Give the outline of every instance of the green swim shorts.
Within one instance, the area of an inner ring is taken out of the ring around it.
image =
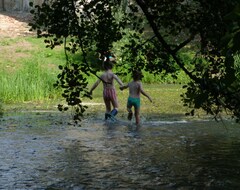
[[[140,98],[136,98],[130,97],[128,98],[127,107],[131,108],[133,106],[136,108],[140,108]]]

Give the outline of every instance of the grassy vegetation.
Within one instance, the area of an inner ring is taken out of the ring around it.
[[[57,78],[57,74],[59,73],[58,65],[65,64],[65,58],[63,48],[57,48],[53,50],[46,48],[43,42],[43,39],[39,39],[31,37],[21,37],[17,38],[5,38],[0,40],[0,47],[1,51],[0,58],[0,99],[4,106],[9,105],[17,105],[21,107],[26,107],[28,103],[32,108],[36,109],[40,104],[40,107],[48,108],[47,105],[51,104],[55,106],[59,103],[64,103],[59,90],[55,89],[53,86]],[[146,91],[152,96],[154,102],[152,105],[144,96],[142,99],[142,106],[141,111],[145,113],[158,114],[167,116],[169,114],[184,114],[187,110],[181,105],[180,94],[182,93],[182,89],[180,85],[159,84],[162,82],[151,84],[148,83],[158,80],[156,76],[145,73],[143,84]],[[105,111],[102,98],[102,85],[100,85],[94,92],[92,100],[86,99],[84,101],[95,105],[89,105],[88,112],[96,111],[101,113]],[[120,106],[120,113],[125,114],[128,91],[122,91],[118,90],[118,95]],[[89,85],[90,87],[97,78],[93,76],[89,78]],[[129,76],[122,79],[126,82],[130,80]],[[166,78],[165,83],[171,83],[171,79]],[[182,81],[186,80],[184,75]]]
[[[0,43],[1,47],[0,64],[0,87],[1,89],[0,94],[1,100],[5,103],[15,103],[27,101],[40,101],[54,99],[58,99],[60,96],[56,89],[53,88],[53,84],[56,80],[57,73],[59,72],[57,68],[59,64],[64,64],[65,60],[64,55],[61,48],[53,51],[49,49],[45,48],[42,39],[38,39],[30,37],[28,38],[20,38],[12,39],[10,38],[2,39]]]
[[[149,102],[147,98],[143,96],[141,98],[141,111],[146,117],[151,115],[151,117],[155,115],[157,116],[161,115],[161,117],[169,117],[170,115],[181,116],[183,117],[188,110],[187,108],[183,107],[180,96],[181,93],[183,93],[183,90],[179,84],[151,84],[143,83],[144,90],[153,98],[153,103]],[[86,100],[90,103],[93,103],[93,105],[89,105],[87,112],[100,112],[100,114],[104,113],[105,107],[103,103],[102,94],[102,85],[98,85],[100,86],[94,90],[93,95],[93,100]],[[119,106],[120,116],[126,117],[127,112],[126,111],[126,106],[128,95],[128,90],[120,91],[116,84]]]

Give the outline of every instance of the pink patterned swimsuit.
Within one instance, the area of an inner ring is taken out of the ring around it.
[[[113,88],[105,88],[103,91],[103,96],[104,100],[109,100],[113,101],[117,99],[116,92],[117,91]]]

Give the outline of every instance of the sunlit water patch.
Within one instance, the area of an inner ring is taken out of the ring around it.
[[[228,121],[221,123],[213,121],[189,121],[183,120],[167,121],[145,120],[140,128],[126,120],[122,119],[116,122],[106,122],[98,118],[89,118],[84,120],[81,127],[71,126],[68,121],[68,117],[57,113],[49,113],[31,113],[8,115],[1,118],[0,129],[0,189],[98,189],[187,189],[238,189],[239,185],[240,163],[240,127]]]

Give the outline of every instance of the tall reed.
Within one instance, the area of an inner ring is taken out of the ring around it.
[[[52,73],[45,69],[38,63],[34,63],[33,61],[30,61],[25,64],[18,70],[13,73],[7,72],[0,72],[0,96],[2,101],[8,103],[20,102],[29,101],[36,101],[50,99],[55,99],[60,97],[58,90],[53,87],[53,85],[56,80],[56,74]]]

